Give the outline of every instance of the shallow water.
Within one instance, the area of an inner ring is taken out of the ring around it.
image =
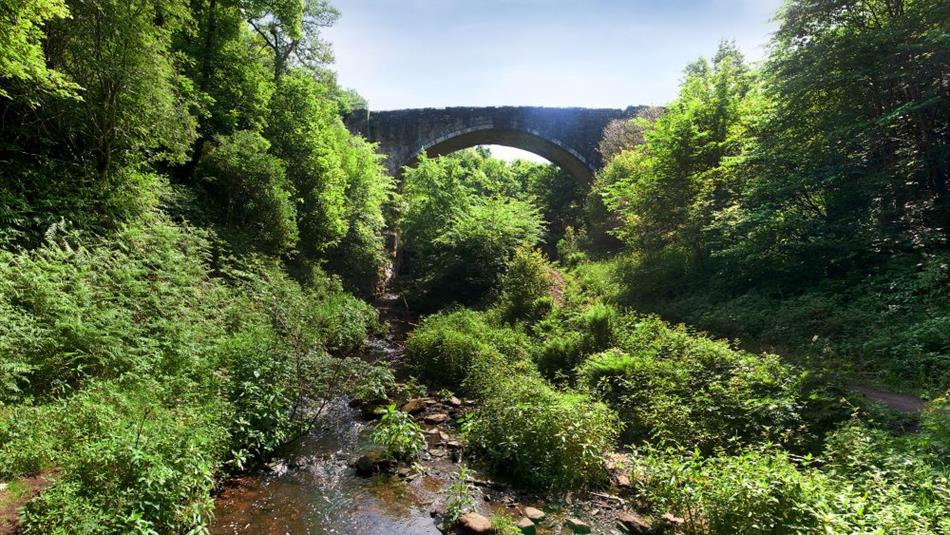
[[[371,426],[360,420],[358,409],[349,408],[344,399],[330,405],[314,431],[294,445],[282,459],[271,463],[271,468],[236,480],[223,491],[216,502],[215,520],[211,528],[211,534],[257,533],[264,534],[300,534],[439,535],[430,511],[440,492],[449,482],[457,467],[450,460],[425,454],[425,472],[409,478],[380,474],[370,478],[359,477],[348,462],[371,448]],[[407,314],[395,294],[384,294],[377,303],[381,316],[391,327],[386,335],[367,340],[364,357],[370,361],[386,361],[399,370],[405,334],[410,327]]]
[[[216,534],[251,533],[282,534],[393,534],[426,535],[439,533],[429,513],[431,504],[446,482],[439,476],[424,474],[409,480],[389,475],[379,475],[369,478],[357,476],[354,469],[348,466],[348,460],[370,447],[370,428],[358,420],[358,412],[341,402],[331,407],[320,429],[301,441],[285,459],[271,464],[272,470],[245,478],[225,490],[217,501],[216,518],[210,532]]]

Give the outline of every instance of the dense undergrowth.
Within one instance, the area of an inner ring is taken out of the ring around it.
[[[256,462],[310,427],[325,399],[344,394],[382,395],[391,380],[388,370],[372,368],[353,355],[377,321],[372,307],[344,293],[338,282],[318,272],[307,287],[289,278],[273,260],[221,257],[223,244],[207,231],[174,223],[158,212],[105,238],[59,236],[32,252],[0,252],[0,322],[7,327],[0,338],[2,402],[0,409],[0,479],[54,469],[59,474],[51,487],[27,506],[22,519],[25,533],[168,532],[198,530],[212,518],[211,490],[221,476]]]
[[[498,295],[508,296],[481,312],[459,308],[430,316],[409,336],[408,358],[423,379],[478,399],[477,410],[465,424],[465,435],[485,463],[521,485],[551,489],[595,488],[606,483],[605,459],[619,444],[631,452],[623,469],[629,472],[635,493],[656,514],[669,511],[685,519],[685,533],[945,533],[950,480],[947,398],[930,402],[917,431],[907,432],[900,417],[850,394],[830,376],[820,376],[771,355],[745,352],[724,341],[607,303],[603,296],[623,284],[600,266],[580,266],[569,275],[559,304],[550,304],[551,270],[535,252],[519,251],[511,264],[506,282],[540,289],[531,296],[522,291],[520,300],[549,302],[546,314],[511,314],[511,288],[499,287]]]
[[[380,400],[393,380],[390,371],[355,359],[368,332],[379,328],[374,310],[351,294],[372,295],[385,262],[384,229],[398,233],[398,284],[414,310],[427,314],[406,342],[409,370],[433,389],[449,389],[477,402],[462,431],[478,462],[520,486],[552,492],[605,487],[618,470],[631,476],[630,497],[652,515],[679,515],[687,533],[950,533],[950,296],[947,57],[950,4],[942,0],[865,1],[793,0],[783,7],[767,61],[751,67],[731,43],[687,67],[678,97],[667,106],[609,126],[600,149],[607,165],[588,185],[551,166],[493,160],[482,148],[419,162],[403,172],[398,194],[371,145],[347,132],[340,115],[366,102],[336,84],[319,31],[339,15],[326,1],[0,1],[0,446],[0,480],[54,473],[54,483],[26,505],[20,519],[23,533],[198,533],[212,519],[212,490],[221,477],[255,464],[311,428],[327,400],[344,395]],[[412,460],[424,446],[420,429],[406,414],[391,409],[374,436],[391,460]],[[896,414],[849,393],[854,381],[885,383],[929,399],[920,417]]]

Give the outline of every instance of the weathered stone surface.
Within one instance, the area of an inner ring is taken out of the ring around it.
[[[445,422],[450,417],[445,413],[436,413],[430,414],[425,416],[424,421],[430,424],[439,424]]]
[[[626,533],[636,535],[644,535],[651,532],[651,526],[642,517],[635,513],[627,511],[620,513],[617,519],[618,527]]]
[[[583,521],[579,519],[573,518],[569,518],[565,520],[565,526],[569,529],[576,534],[587,534],[591,533],[592,529],[590,525]]]
[[[629,487],[631,483],[629,477],[624,474],[619,474],[616,478],[617,485],[621,487]]]
[[[449,405],[456,408],[461,407],[462,403],[462,402],[458,397],[452,396],[445,402]]]
[[[512,146],[533,152],[557,164],[583,182],[589,185],[595,172],[604,165],[598,146],[605,128],[611,120],[633,117],[642,108],[606,109],[524,107],[454,107],[438,109],[430,108],[372,112],[365,110],[355,110],[344,119],[351,132],[363,135],[371,141],[379,143],[379,149],[387,158],[386,164],[391,174],[397,177],[403,165],[412,165],[423,150],[432,158],[477,145],[499,144]]]
[[[425,409],[426,405],[426,398],[416,398],[408,400],[405,404],[403,404],[400,410],[407,413],[412,414],[416,414],[420,412]]]
[[[477,513],[471,512],[462,515],[459,519],[459,525],[462,529],[464,533],[471,535],[478,535],[491,533],[492,529],[491,521],[487,518]]]
[[[539,522],[545,518],[545,513],[538,509],[530,506],[524,508],[524,513],[526,517],[535,522]]]
[[[662,515],[656,522],[655,529],[657,533],[675,533],[679,532],[679,529],[685,521],[684,519],[667,512]]]
[[[536,535],[536,527],[533,521],[526,517],[522,517],[519,521],[516,526],[518,527],[523,535]]]
[[[362,476],[369,476],[384,469],[388,465],[388,461],[384,457],[380,451],[371,451],[356,459],[353,464],[358,474]]]

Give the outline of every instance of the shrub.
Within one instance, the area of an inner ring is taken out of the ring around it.
[[[285,167],[281,160],[268,152],[270,145],[258,132],[243,130],[230,135],[216,137],[215,144],[202,159],[200,171],[220,206],[221,216],[225,226],[246,232],[252,242],[266,252],[280,254],[288,251],[294,247],[298,239],[298,232],[295,207],[292,199],[294,188],[285,175]]]
[[[948,446],[926,428],[923,433],[896,436],[855,421],[843,426],[828,438],[823,457],[827,464],[822,469],[834,479],[839,488],[853,488],[855,496],[848,499],[839,499],[838,512],[841,521],[849,524],[851,532],[881,529],[888,533],[946,533],[950,523],[950,462],[945,454]]]
[[[553,305],[549,293],[553,285],[552,275],[553,269],[539,251],[519,249],[503,274],[499,285],[500,293],[496,306],[500,309],[502,320],[509,323],[526,320],[532,322],[542,318],[550,311]]]
[[[595,303],[576,311],[567,312],[547,318],[536,330],[538,334],[545,339],[541,347],[536,353],[535,360],[540,370],[550,379],[561,376],[573,377],[576,369],[589,355],[606,349],[613,344],[620,314],[614,307],[601,303]]]
[[[462,211],[455,212],[432,243],[432,249],[426,257],[427,269],[416,278],[410,294],[416,307],[422,310],[433,310],[452,303],[472,305],[484,302],[518,249],[533,247],[539,241],[543,223],[536,209],[528,203],[516,200],[482,199],[478,198]]]
[[[700,448],[707,452],[717,447],[771,440],[793,443],[804,439],[800,411],[802,405],[801,376],[773,355],[756,355],[732,349],[727,343],[692,334],[683,327],[671,327],[655,317],[645,317],[620,333],[619,347],[589,358],[581,367],[579,373],[580,382],[614,407],[627,425],[626,439],[632,441],[651,439],[659,442]]]
[[[705,458],[698,453],[685,454],[681,451],[661,451],[649,448],[634,458],[633,480],[656,511],[669,510],[685,518],[684,532],[688,534],[775,533],[883,533],[916,534],[945,533],[950,524],[947,519],[948,468],[944,457],[938,457],[918,448],[918,436],[897,437],[853,423],[845,426],[830,438],[821,464],[794,457],[776,447],[768,446],[748,450],[736,455],[717,455]]]
[[[389,405],[373,433],[373,442],[382,447],[386,458],[396,461],[409,461],[415,459],[425,448],[425,440],[422,430],[407,413],[397,410],[394,405]]]
[[[553,380],[571,373],[582,361],[584,357],[584,335],[576,331],[566,331],[568,332],[553,333],[545,337],[543,342],[535,357],[535,361],[540,371],[549,379]]]
[[[641,494],[657,512],[671,512],[685,520],[681,528],[686,535],[715,534],[808,534],[822,532],[837,532],[826,517],[830,513],[828,500],[833,493],[833,484],[821,473],[812,469],[799,470],[785,452],[777,449],[755,449],[733,456],[726,455],[707,458],[670,451],[647,450],[645,454],[635,457],[632,478]]]
[[[470,422],[466,424],[465,435],[493,468],[510,477],[516,482],[534,488],[572,489],[603,484],[606,477],[603,456],[605,451],[613,447],[619,427],[615,414],[607,407],[579,393],[557,391],[537,376],[506,370],[498,370],[491,383],[484,386],[485,398]]]
[[[311,428],[325,401],[347,394],[377,398],[394,382],[390,371],[354,358],[336,358],[327,351],[354,351],[377,320],[371,306],[340,294],[340,285],[315,271],[306,287],[289,278],[273,260],[220,258],[214,270],[210,262],[213,235],[173,224],[158,214],[101,239],[66,235],[30,252],[0,252],[0,323],[11,326],[0,333],[0,438],[0,477],[7,479],[55,467],[61,470],[56,483],[29,505],[22,521],[26,533],[198,532],[207,524],[213,505],[210,492],[219,473],[259,459]]]
[[[412,370],[435,387],[442,387],[457,391],[464,391],[466,381],[473,367],[480,363],[498,364],[527,359],[530,343],[525,335],[507,327],[497,327],[488,323],[484,315],[474,311],[464,309],[451,312],[443,312],[427,317],[410,335],[407,341],[407,359]],[[467,389],[470,395],[478,390]]]
[[[185,531],[199,528],[209,522],[214,503],[210,495],[219,466],[227,454],[227,428],[224,421],[232,415],[226,405],[215,399],[178,398],[158,383],[137,384],[103,383],[60,403],[36,408],[24,408],[17,420],[31,425],[9,429],[5,450],[12,451],[44,438],[33,434],[32,423],[55,426],[56,433],[47,435],[55,464],[62,471],[55,483],[38,498],[29,502],[22,516],[25,533],[93,533]]]

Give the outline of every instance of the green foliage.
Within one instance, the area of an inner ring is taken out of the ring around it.
[[[612,306],[599,302],[595,302],[578,310],[561,310],[547,319],[536,327],[536,334],[544,338],[543,344],[535,355],[535,360],[540,370],[550,379],[563,375],[573,375],[575,368],[583,362],[588,356],[611,347],[616,337],[619,317],[617,309]]]
[[[476,497],[477,489],[469,483],[469,472],[464,464],[460,465],[456,476],[447,488],[446,499],[446,511],[444,517],[444,522],[451,524],[455,522],[464,514],[475,509],[476,505]]]
[[[806,354],[812,361],[859,366],[869,376],[861,381],[884,381],[933,394],[947,388],[948,339],[936,333],[946,331],[946,294],[933,280],[945,276],[950,205],[947,182],[948,94],[939,73],[946,68],[948,6],[939,0],[915,2],[794,0],[778,13],[780,28],[772,41],[769,58],[760,69],[749,70],[731,45],[722,45],[711,63],[702,60],[688,67],[678,97],[652,125],[641,120],[643,144],[618,151],[598,178],[595,193],[622,223],[614,232],[624,240],[630,252],[627,303],[758,344]]]
[[[491,375],[491,381],[483,381],[484,398],[465,430],[465,435],[490,465],[516,482],[534,488],[570,489],[600,485],[606,481],[603,454],[612,447],[617,437],[619,425],[615,414],[606,406],[578,393],[557,391],[542,379],[529,373],[501,370]]]
[[[493,514],[491,517],[492,531],[494,534],[501,535],[519,535],[523,532],[518,527],[513,517],[503,514]]]
[[[829,498],[834,498],[832,484],[820,472],[806,468],[800,471],[788,454],[776,449],[762,448],[747,451],[739,455],[706,458],[696,455],[648,450],[646,454],[635,457],[633,478],[640,490],[657,511],[671,511],[685,520],[681,530],[687,535],[752,533],[799,534],[822,532],[837,533],[829,518]]]
[[[325,0],[243,0],[239,4],[248,23],[271,51],[274,76],[279,77],[295,65],[311,71],[318,71],[333,58],[328,44],[320,38],[319,30],[334,24],[340,13]]]
[[[386,175],[374,147],[360,138],[351,137],[341,151],[345,171],[348,177],[346,192],[346,218],[348,229],[341,242],[327,253],[328,268],[340,275],[348,289],[369,297],[374,291],[387,261],[383,232],[387,227],[387,222],[383,214],[393,196],[394,183],[392,178]]]
[[[544,241],[548,251],[553,251],[554,246],[565,237],[568,228],[580,229],[585,225],[584,210],[584,200],[590,189],[590,184],[584,184],[565,171],[553,165],[539,166],[525,168],[526,191],[535,198],[544,219],[547,223],[547,230]]]
[[[465,391],[469,394],[478,394],[479,386],[468,383],[471,370],[475,367],[483,366],[490,367],[506,362],[513,362],[527,359],[529,352],[529,341],[525,335],[510,328],[491,325],[482,313],[464,309],[450,312],[444,312],[429,316],[411,333],[407,341],[406,352],[408,362],[415,374],[424,379],[432,386],[449,388],[455,391]]]
[[[410,461],[416,458],[425,448],[425,438],[421,429],[407,413],[397,410],[394,405],[389,405],[373,433],[373,442],[382,447],[387,458],[396,461]]]
[[[131,384],[101,383],[61,402],[34,408],[21,407],[4,425],[5,455],[25,445],[24,436],[36,434],[35,425],[43,426],[49,435],[34,438],[54,441],[57,452],[53,460],[62,471],[55,483],[38,498],[29,502],[22,516],[25,533],[87,533],[144,532],[175,528],[194,529],[206,524],[211,518],[214,503],[209,495],[227,450],[226,418],[231,414],[219,399],[205,404],[191,396],[178,399],[173,389],[157,384]],[[4,473],[11,467],[4,462]]]
[[[56,466],[62,472],[55,485],[30,506],[24,520],[27,532],[86,532],[186,531],[206,525],[211,511],[210,489],[225,469],[245,466],[309,429],[327,401],[345,394],[380,396],[394,381],[389,371],[371,366],[360,359],[332,357],[327,351],[352,353],[377,321],[372,307],[342,293],[339,284],[315,273],[315,285],[304,288],[267,260],[229,260],[217,267],[227,278],[212,276],[210,233],[174,225],[158,214],[133,226],[126,226],[110,238],[92,239],[67,236],[31,252],[4,252],[0,280],[0,322],[12,326],[0,335],[0,401],[7,404],[0,413],[0,475],[6,479]]]
[[[347,230],[345,215],[347,177],[338,150],[346,141],[348,134],[337,116],[335,103],[328,98],[328,88],[299,69],[281,77],[271,102],[265,135],[271,143],[274,154],[285,162],[290,179],[300,199],[298,207],[298,222],[301,238],[301,250],[314,254],[322,253],[341,241]]]
[[[42,45],[45,37],[42,27],[47,21],[68,17],[69,13],[64,0],[3,0],[0,4],[0,61],[0,76],[5,84],[15,82],[27,86],[28,90],[34,90],[58,93],[61,97],[75,95],[76,86],[72,84],[58,72],[48,68]],[[10,92],[0,85],[0,97],[10,98]]]
[[[630,245],[640,250],[656,251],[672,244],[681,244],[691,251],[693,261],[702,262],[702,246],[700,236],[706,212],[715,208],[718,176],[714,170],[724,158],[734,155],[741,146],[733,138],[743,101],[750,90],[752,78],[739,53],[732,44],[723,43],[711,64],[703,58],[687,67],[685,80],[680,89],[680,95],[653,124],[641,120],[646,143],[621,153],[611,160],[599,179],[598,189],[602,192],[607,206],[621,214],[625,223],[620,235]]]
[[[433,310],[454,302],[465,305],[472,305],[483,302],[518,249],[534,247],[541,238],[543,222],[538,211],[532,204],[513,195],[510,171],[505,167],[497,168],[496,160],[465,154],[431,160],[423,156],[416,168],[405,170],[403,193],[404,210],[399,223],[403,242],[403,267],[412,282],[409,289],[415,308],[425,311]]]
[[[663,444],[698,448],[706,452],[739,444],[772,441],[793,444],[802,439],[804,422],[800,414],[804,404],[800,374],[783,364],[773,355],[756,355],[732,349],[727,342],[713,340],[690,333],[683,326],[671,327],[655,317],[640,318],[624,329],[616,348],[591,357],[579,369],[580,381],[617,409],[626,425],[627,439],[632,441],[653,440]]]
[[[295,246],[298,238],[295,207],[292,200],[293,188],[285,176],[285,169],[282,161],[268,153],[269,143],[256,132],[243,130],[226,137],[218,137],[214,146],[202,160],[201,176],[221,197],[220,201],[225,225],[246,232],[251,240],[269,253],[280,254],[289,250]]]
[[[539,251],[518,250],[502,276],[499,285],[500,292],[497,302],[503,320],[510,323],[518,321],[534,321],[546,316],[553,306],[550,292],[554,282],[552,278],[553,268]]]
[[[950,467],[927,433],[897,437],[852,422],[832,435],[820,463],[813,459],[795,457],[775,447],[766,446],[744,451],[737,455],[718,455],[704,458],[697,453],[691,455],[680,451],[648,449],[635,457],[632,479],[656,510],[671,510],[685,519],[684,534],[764,533],[852,533],[875,532],[914,534],[944,533],[947,528],[948,478]]]
[[[196,121],[188,112],[190,85],[177,74],[175,59],[169,51],[174,33],[188,23],[190,14],[185,4],[177,0],[153,0],[137,5],[115,0],[97,0],[90,2],[69,2],[70,19],[56,22],[57,46],[50,49],[47,57],[58,69],[82,87],[81,102],[57,100],[50,102],[52,114],[66,117],[52,124],[66,125],[66,130],[57,133],[75,144],[75,150],[91,159],[103,192],[114,185],[112,174],[116,169],[144,161],[182,161],[195,135]],[[163,24],[154,24],[156,12],[162,12]]]

